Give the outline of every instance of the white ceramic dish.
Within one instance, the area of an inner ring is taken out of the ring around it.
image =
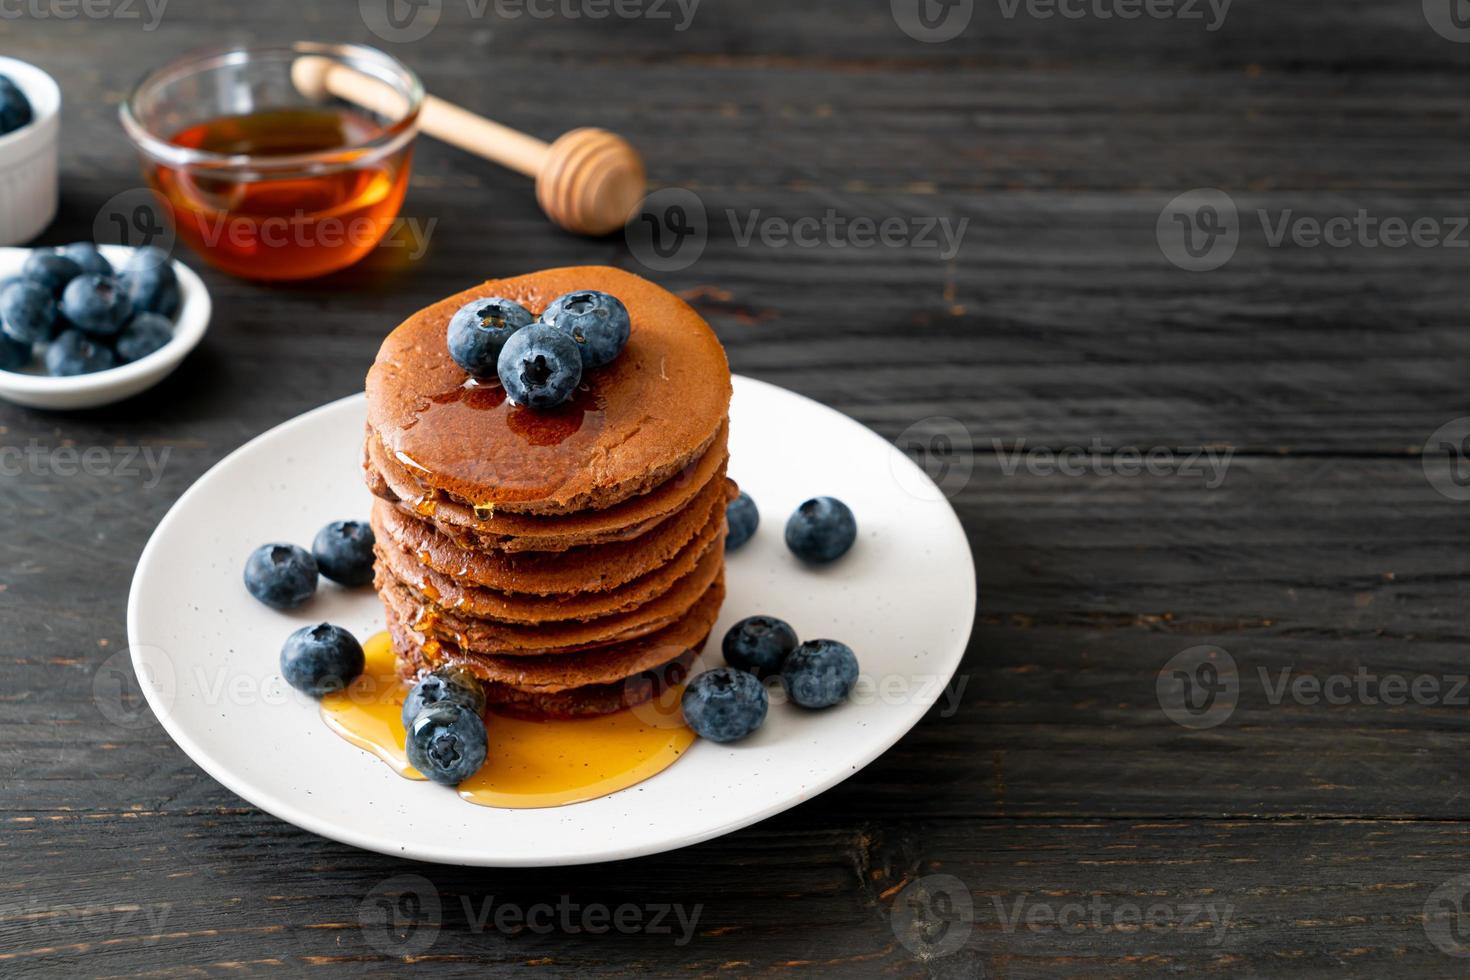
[[[894,744],[940,699],[964,653],[977,601],[974,568],[964,531],[949,504],[917,466],[878,435],[831,409],[774,386],[737,376],[732,411],[730,472],[760,505],[763,519],[753,540],[728,557],[727,601],[697,670],[720,664],[719,639],[736,620],[760,611],[786,618],[803,638],[833,637],[851,644],[864,674],[853,701],[818,713],[774,702],[762,730],[733,746],[699,741],[674,766],[641,784],[603,798],[559,808],[509,810],[474,806],[443,787],[405,780],[325,727],[315,702],[285,686],[276,664],[286,634],[305,623],[332,620],[363,638],[383,628],[383,613],[371,589],[347,591],[327,583],[300,611],[277,613],[249,597],[240,578],[249,551],[272,539],[308,544],[329,520],[366,516],[370,500],[359,470],[365,406],[361,395],[331,403],[265,433],[221,461],[186,492],[160,523],[137,565],[127,614],[132,663],[151,708],[177,743],[206,771],[252,804],[311,832],[374,851],[443,863],[489,866],[554,866],[627,858],[685,846],[741,828],[811,798],[856,772]],[[784,548],[784,519],[803,499],[820,494],[839,496],[852,507],[860,525],[859,541],[844,559],[818,571],[803,566]]]
[[[32,107],[33,119],[29,124],[0,138],[0,246],[28,242],[46,228],[54,218],[58,203],[58,149],[60,125],[61,93],[55,81],[41,69],[13,58],[0,57],[0,73],[9,77],[26,96]]]
[[[104,371],[69,377],[52,377],[45,374],[38,358],[23,372],[0,371],[0,398],[26,406],[56,410],[93,408],[121,401],[152,387],[173,371],[204,336],[210,321],[212,310],[211,298],[202,280],[181,262],[173,261],[181,292],[181,303],[172,338],[165,346],[139,360]],[[18,274],[31,248],[0,248],[0,280]],[[103,245],[98,247],[106,258],[120,269],[134,250],[124,246]]]

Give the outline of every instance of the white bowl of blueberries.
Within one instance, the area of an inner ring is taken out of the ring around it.
[[[54,219],[58,202],[58,147],[60,126],[61,92],[54,79],[39,68],[13,58],[0,57],[0,246],[27,241],[39,234]]]
[[[132,248],[79,242],[56,249],[0,248],[0,397],[25,406],[49,409],[82,409],[111,404],[140,393],[165,378],[202,339],[211,317],[211,300],[200,277],[156,247]]]

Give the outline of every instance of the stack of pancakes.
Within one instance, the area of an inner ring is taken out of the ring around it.
[[[678,681],[713,627],[723,596],[725,510],[735,490],[726,477],[730,373],[723,349],[704,320],[676,296],[634,275],[605,267],[581,267],[488,282],[419,311],[387,337],[367,378],[368,423],[363,467],[375,499],[371,519],[377,542],[376,580],[401,670],[407,676],[445,664],[462,664],[483,679],[490,704],[517,713],[554,717],[602,714],[644,701]],[[548,411],[513,405],[495,379],[471,379],[449,356],[445,337],[450,316],[471,300],[496,296],[512,299],[538,315],[560,294],[589,288],[615,295],[629,310],[632,326],[627,347],[613,363],[587,374],[570,402]]]

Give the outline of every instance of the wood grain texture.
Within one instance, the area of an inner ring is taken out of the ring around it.
[[[426,252],[384,247],[356,268],[319,282],[268,288],[204,272],[217,305],[214,329],[177,377],[124,406],[60,416],[0,405],[0,446],[45,450],[45,461],[0,471],[0,974],[22,976],[400,975],[413,967],[449,975],[1094,977],[1099,976],[1463,976],[1451,928],[1470,844],[1463,759],[1470,742],[1465,660],[1470,511],[1427,481],[1418,453],[1431,433],[1467,410],[1466,248],[1273,246],[1267,230],[1283,217],[1465,218],[1464,135],[1470,116],[1470,47],[1438,36],[1414,1],[1311,5],[1236,0],[1218,31],[1177,19],[1038,18],[1008,4],[980,3],[959,39],[923,45],[900,32],[885,0],[703,0],[683,31],[672,20],[511,16],[448,0],[436,30],[413,43],[383,43],[349,4],[169,2],[155,30],[125,19],[0,19],[0,50],[51,70],[65,89],[61,213],[44,243],[84,239],[112,196],[142,183],[115,108],[138,74],[185,48],[231,40],[341,39],[380,44],[420,70],[429,89],[541,138],[592,125],[627,135],[647,160],[653,187],[694,191],[710,218],[702,257],[656,278],[689,298],[719,330],[735,368],[827,402],[918,453],[939,417],[956,420],[969,445],[950,453],[952,497],[978,559],[982,611],[953,695],[883,758],[825,795],[747,830],[669,855],[546,873],[439,868],[367,854],[311,836],[247,806],[196,768],[163,733],[128,683],[123,614],[134,560],[171,502],[215,461],[263,429],[358,388],[382,335],[413,310],[483,278],[593,261],[646,271],[626,239],[578,240],[547,225],[528,182],[444,146],[420,144],[404,215],[429,233]],[[1163,256],[1154,228],[1166,201],[1199,186],[1227,190],[1241,213],[1239,250],[1220,270],[1189,274]],[[1200,644],[1223,648],[1238,666],[1238,706],[1221,726],[1192,731],[1162,711],[1155,682],[1170,658]],[[770,244],[746,229],[830,216],[961,226],[956,248]],[[1091,448],[1229,454],[1223,472],[1064,475],[1030,452]],[[1375,692],[1429,677],[1433,696],[1322,703],[1280,684],[1362,678]],[[627,907],[636,924],[597,934],[569,915]],[[55,461],[100,446],[114,464],[90,475]],[[554,925],[494,924],[498,908],[526,914],[544,904]]]

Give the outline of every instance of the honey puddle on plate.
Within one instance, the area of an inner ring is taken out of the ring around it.
[[[682,722],[677,698],[665,694],[666,705],[651,703],[605,716],[584,719],[533,721],[490,713],[486,720],[490,748],[483,768],[458,787],[459,796],[476,805],[507,808],[545,808],[591,800],[640,783],[674,764],[697,737]],[[389,634],[379,632],[364,644],[365,671],[345,690],[322,697],[321,713],[328,726],[349,742],[377,756],[406,779],[424,780],[405,758],[401,707],[409,687],[397,675]]]

